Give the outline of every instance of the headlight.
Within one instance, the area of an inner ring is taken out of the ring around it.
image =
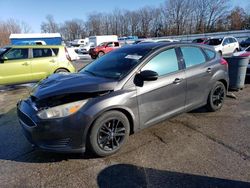
[[[82,100],[80,101],[69,103],[62,105],[54,107],[40,111],[37,115],[42,119],[46,119],[59,118],[65,117],[73,114],[77,112],[83,106],[87,103],[88,100]]]

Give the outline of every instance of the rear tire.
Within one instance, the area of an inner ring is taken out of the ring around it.
[[[105,55],[105,53],[101,51],[98,53],[98,58],[103,57],[101,56]]]
[[[108,156],[113,154],[117,152],[125,143],[127,140],[129,136],[130,128],[129,122],[126,116],[122,113],[118,111],[108,111],[103,114],[98,118],[97,118],[92,127],[88,138],[89,140],[89,147],[92,153],[97,156],[102,157]]]
[[[206,106],[209,111],[214,112],[222,108],[226,95],[226,89],[223,83],[218,81],[217,81],[213,87],[210,92],[207,100],[207,104]]]
[[[66,69],[60,68],[56,70],[55,73],[65,73],[70,72]]]

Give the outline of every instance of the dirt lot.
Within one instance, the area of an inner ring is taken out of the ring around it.
[[[16,113],[15,105],[18,100],[28,95],[29,87],[25,86],[20,86],[12,88],[8,88],[0,91],[0,187],[7,187],[124,187],[250,187],[250,82],[247,80],[246,88],[239,92],[235,92],[237,99],[227,98],[224,106],[221,111],[214,113],[208,113],[203,109],[184,114],[161,123],[131,136],[125,147],[117,154],[113,156],[105,158],[94,158],[85,154],[58,154],[50,153],[34,150],[26,140],[18,123]],[[82,66],[80,61],[77,66]]]

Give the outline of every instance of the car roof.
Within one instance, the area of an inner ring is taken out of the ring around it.
[[[62,45],[10,45],[8,46],[4,47],[6,48],[56,48],[65,47]]]
[[[141,43],[134,45],[122,47],[125,48],[141,49],[146,50],[155,50],[166,47],[179,46],[185,46],[185,45],[189,46],[193,46],[206,48],[213,49],[212,47],[207,45],[201,44],[192,43],[184,42],[150,42],[146,43]]]

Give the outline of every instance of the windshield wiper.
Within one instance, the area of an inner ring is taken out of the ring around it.
[[[98,76],[93,72],[88,70],[84,70],[84,72],[86,72],[94,76]]]

